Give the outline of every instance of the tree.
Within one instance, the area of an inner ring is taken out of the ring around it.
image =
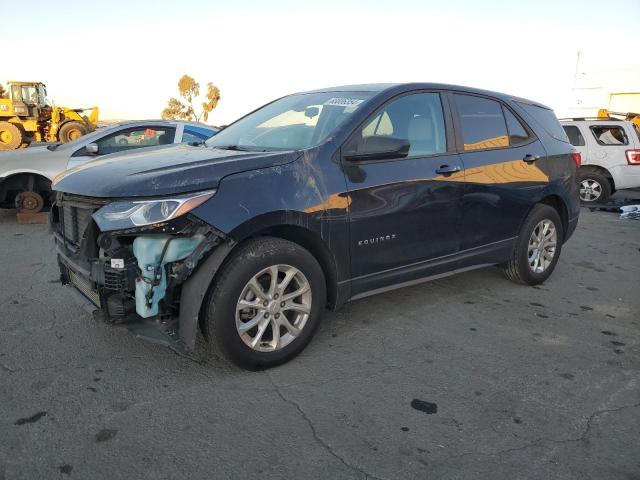
[[[201,110],[198,114],[194,105],[200,95],[200,85],[191,77],[185,74],[178,80],[178,87],[180,98],[171,97],[168,101],[167,107],[162,111],[161,115],[163,119],[168,120],[172,119],[183,120],[207,121],[210,112],[216,107],[220,97],[220,90],[210,82],[207,85],[207,91],[201,104]]]
[[[7,92],[2,84],[0,84],[0,98],[7,98]]]

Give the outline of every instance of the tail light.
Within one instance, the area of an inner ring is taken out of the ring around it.
[[[637,150],[628,150],[626,151],[626,155],[627,161],[629,165],[640,165],[640,150],[635,149]]]
[[[580,167],[581,165],[581,154],[578,152],[572,152],[571,155],[577,167]]]

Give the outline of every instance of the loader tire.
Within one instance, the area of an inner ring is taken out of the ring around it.
[[[0,151],[11,150],[19,148],[23,141],[24,135],[22,129],[18,126],[9,122],[3,122],[0,122]]]
[[[59,142],[66,143],[75,139],[79,138],[87,133],[88,131],[87,127],[82,122],[76,121],[69,121],[71,122],[64,123],[61,127],[58,134]]]

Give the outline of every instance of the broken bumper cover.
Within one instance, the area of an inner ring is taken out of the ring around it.
[[[95,224],[89,225],[81,240],[74,245],[70,245],[64,231],[57,228],[56,221],[52,222],[62,283],[70,286],[82,296],[85,304],[107,323],[121,324],[142,338],[187,352],[194,350],[198,331],[200,309],[213,276],[233,245],[222,233],[193,218],[187,218],[174,225],[132,230],[124,232],[109,232],[106,239]],[[140,252],[148,252],[153,242],[159,244],[164,257],[168,249],[162,245],[178,245],[194,238],[199,239],[180,255],[166,258],[172,262],[149,265],[150,260],[143,259]],[[147,241],[135,257],[134,246],[139,237]],[[152,295],[140,298],[144,293],[150,291]],[[85,242],[96,243],[92,253],[92,247]],[[138,315],[141,307],[144,311],[143,315]]]

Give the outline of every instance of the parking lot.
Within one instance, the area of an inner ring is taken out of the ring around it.
[[[247,372],[199,354],[191,359],[138,339],[125,330],[96,322],[59,283],[52,241],[44,225],[16,225],[12,212],[0,212],[0,479],[47,478],[338,479],[367,478],[510,479],[640,479],[640,222],[620,220],[616,213],[583,211],[576,234],[564,247],[556,272],[540,287],[517,286],[507,281],[496,267],[484,269],[356,301],[335,313],[328,313],[313,343],[295,361],[265,372]]]

